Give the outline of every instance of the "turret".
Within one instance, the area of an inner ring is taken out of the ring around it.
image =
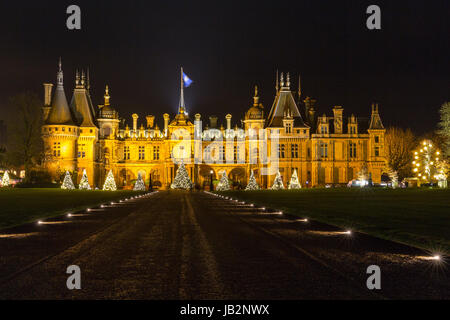
[[[50,99],[52,84],[44,84],[45,94],[44,112],[49,112],[47,117],[44,113],[45,121],[42,130],[42,135],[44,146],[44,151],[46,155],[43,165],[54,179],[59,179],[60,173],[66,171],[74,172],[76,169],[76,142],[79,134],[79,130],[75,123],[72,113],[68,105],[63,86],[63,75],[61,58],[58,63],[57,82],[56,89],[52,99]]]

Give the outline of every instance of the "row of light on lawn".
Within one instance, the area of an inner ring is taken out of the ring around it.
[[[208,193],[220,198],[231,201],[241,204],[245,205],[246,204],[252,207],[256,206],[252,203],[247,204],[245,201],[239,201],[239,200],[217,194],[212,193],[208,192]],[[274,212],[270,212],[270,214],[280,215],[284,215],[282,211],[276,211]],[[352,230],[348,230],[344,232],[340,232],[340,234],[350,235],[352,234]],[[306,218],[303,219],[298,219],[295,221],[300,222],[304,222],[306,223],[310,221]],[[268,209],[265,207],[259,207],[259,209],[266,212]]]
[[[159,191],[156,191],[142,195],[134,196],[120,200],[117,202],[111,201],[108,206],[108,204],[101,204],[100,207],[102,209],[88,208],[86,210],[86,212],[92,212],[96,210],[100,210],[108,207],[127,203],[128,202],[150,196],[153,194],[157,193]],[[45,221],[40,220],[36,222],[38,225],[51,224],[57,224],[68,223],[65,221],[47,222]],[[66,216],[69,218],[83,216],[87,215],[85,214],[80,214],[68,213]]]
[[[255,207],[255,204],[251,203],[248,203],[248,204],[244,201],[240,201],[236,199],[218,194],[213,193],[206,191],[205,192],[209,194],[225,200],[233,201],[233,202],[244,205],[246,204],[252,207]],[[421,259],[428,260],[440,261],[442,256],[438,255],[434,255],[430,257],[420,257]],[[338,234],[341,234],[351,236],[353,232],[351,231],[353,230],[347,230],[342,232],[338,232]],[[308,223],[306,222],[310,221],[307,218],[303,219],[299,219],[295,220],[295,221]],[[276,214],[281,215],[284,213],[281,211],[273,212],[273,214]],[[264,207],[259,207],[259,209],[263,211],[267,211],[268,210]]]

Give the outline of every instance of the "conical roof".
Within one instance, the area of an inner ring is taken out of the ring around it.
[[[283,79],[283,73],[281,76],[281,89],[277,93],[274,102],[270,111],[269,116],[267,122],[267,127],[282,127],[283,123],[282,121],[287,110],[290,113],[294,119],[294,125],[297,127],[308,127],[304,122],[296,104],[293,96],[289,86],[289,80],[285,83]]]
[[[67,102],[66,96],[64,91],[63,82],[63,72],[61,66],[61,59],[59,65],[59,70],[57,74],[57,86],[52,100],[51,109],[48,117],[46,121],[47,124],[55,124],[62,125],[60,124],[75,125],[72,115],[71,111]]]
[[[74,90],[73,96],[71,102],[71,107],[73,111],[78,125],[82,127],[95,127],[95,117],[92,111],[90,102],[90,98],[85,87],[79,84]]]

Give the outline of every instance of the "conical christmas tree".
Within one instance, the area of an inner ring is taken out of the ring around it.
[[[191,180],[185,167],[183,162],[182,161],[177,171],[176,175],[172,184],[171,185],[171,189],[180,189],[189,190],[193,188],[193,184]]]
[[[138,178],[134,186],[134,191],[145,191],[146,189],[145,184],[140,173],[138,173]]]
[[[103,191],[116,191],[117,189],[114,177],[112,171],[113,170],[110,170],[105,180],[104,186],[103,187]]]
[[[8,171],[5,171],[4,175],[3,176],[1,181],[1,185],[2,187],[6,187],[10,185],[10,180],[9,176]]]
[[[364,163],[361,168],[361,169],[358,173],[358,180],[360,184],[361,187],[364,187],[368,185],[369,183],[369,178],[370,178],[367,165],[368,164]]]
[[[275,178],[273,185],[271,189],[274,190],[280,190],[284,189],[284,185],[279,171],[278,171]]]
[[[255,176],[254,178],[254,173],[252,169],[248,185],[247,186],[245,189],[246,190],[260,190],[260,187],[257,182]]]
[[[65,176],[63,182],[61,186],[61,189],[70,190],[74,190],[75,188],[75,187],[72,180],[70,173],[67,171],[66,170]]]
[[[222,174],[222,176],[216,188],[216,191],[226,191],[230,190],[230,187],[228,178],[225,169]]]
[[[83,175],[80,182],[79,187],[80,190],[91,190],[91,187],[90,187],[87,175],[85,168],[83,171]]]
[[[301,188],[301,184],[300,184],[298,179],[297,172],[295,169],[294,171],[291,178],[288,189],[299,189]]]

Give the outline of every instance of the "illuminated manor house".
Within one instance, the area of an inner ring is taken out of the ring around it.
[[[226,115],[224,125],[219,125],[217,117],[212,116],[200,126],[195,125],[201,121],[201,114],[196,114],[192,120],[185,111],[182,87],[178,114],[171,118],[168,113],[163,115],[163,127],[158,126],[154,116],[148,114],[144,125],[136,113],[132,115],[132,127],[126,124],[111,104],[108,85],[105,90],[104,104],[94,108],[90,94],[89,73],[76,74],[75,85],[70,105],[67,101],[63,85],[63,73],[60,61],[56,87],[52,96],[53,84],[45,84],[45,101],[43,109],[44,122],[42,132],[45,148],[45,167],[56,180],[67,170],[75,174],[78,183],[85,168],[91,186],[101,188],[108,173],[112,169],[118,187],[131,186],[140,172],[148,186],[151,174],[152,186],[164,189],[169,187],[175,176],[179,162],[183,161],[193,182],[200,187],[209,187],[211,179],[218,179],[224,169],[233,183],[246,187],[252,170],[260,187],[271,188],[278,170],[286,187],[295,169],[302,187],[322,186],[328,184],[345,184],[358,177],[363,170],[374,183],[380,183],[384,165],[384,129],[376,104],[372,105],[371,117],[359,118],[353,115],[344,119],[342,106],[333,106],[331,115],[316,116],[316,100],[311,98],[301,99],[300,83],[298,92],[292,93],[289,75],[277,77],[275,98],[270,111],[267,115],[255,89],[253,102],[238,125],[232,126],[232,115]],[[278,169],[273,172],[272,162],[267,162],[267,157],[271,157],[273,152],[279,153]],[[269,135],[279,134],[279,144],[274,149]],[[201,159],[202,163],[195,163],[194,156]],[[267,150],[267,156],[260,152],[263,147]],[[268,175],[262,173],[268,169],[272,170]],[[202,136],[203,141],[194,139]]]

